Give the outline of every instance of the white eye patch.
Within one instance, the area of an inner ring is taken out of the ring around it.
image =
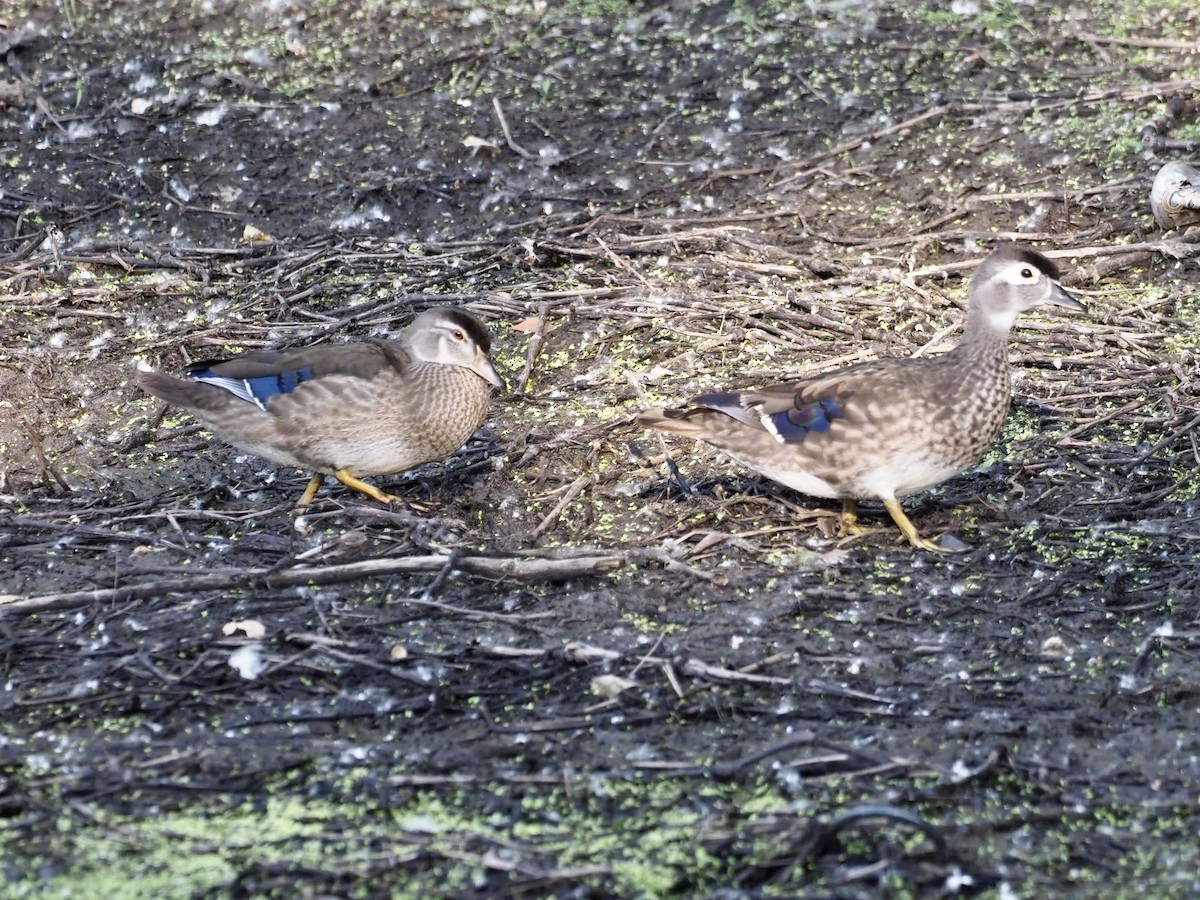
[[[1034,284],[1040,280],[1042,273],[1037,269],[1025,263],[1009,265],[1000,271],[1000,280],[1007,284],[1016,286]]]

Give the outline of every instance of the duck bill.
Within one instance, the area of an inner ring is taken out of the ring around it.
[[[504,379],[500,376],[490,358],[481,350],[477,352],[473,365],[471,367],[478,375],[491,384],[502,389],[506,387]]]
[[[1086,306],[1069,293],[1056,282],[1055,282],[1051,293],[1045,302],[1049,304],[1069,309],[1081,311],[1086,310]]]

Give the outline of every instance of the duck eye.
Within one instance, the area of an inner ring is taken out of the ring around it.
[[[1034,273],[1032,269],[1028,267],[1026,267],[1021,270],[1021,277],[1026,280],[1032,280],[1034,277]]]
[[[457,341],[465,341],[466,337],[465,333],[460,329],[453,329],[452,334],[453,338]]]

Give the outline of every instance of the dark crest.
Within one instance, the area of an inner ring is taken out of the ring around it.
[[[1008,261],[1021,262],[1039,270],[1055,281],[1059,280],[1059,270],[1055,263],[1037,251],[1024,247],[1013,245],[1002,245],[995,250],[993,257],[999,264]]]
[[[462,330],[466,334],[486,353],[490,352],[490,336],[486,328],[474,316],[462,309],[448,307],[440,310],[441,314],[446,320]]]

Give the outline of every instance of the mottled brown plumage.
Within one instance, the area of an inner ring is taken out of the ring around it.
[[[362,476],[393,474],[444,457],[460,448],[485,420],[491,385],[504,386],[489,357],[490,339],[485,327],[464,309],[440,308],[422,312],[398,341],[372,341],[291,351],[255,351],[232,359],[198,363],[188,368],[186,380],[151,372],[138,372],[136,382],[146,391],[189,412],[222,439],[243,450],[283,465],[301,467],[315,473],[299,503],[308,505],[326,474],[384,503],[397,499],[360,480]]]
[[[1000,248],[983,261],[971,281],[967,323],[961,340],[949,353],[930,359],[880,359],[801,381],[747,391],[706,394],[693,399],[688,410],[647,409],[638,418],[639,424],[705,441],[746,466],[792,488],[814,496],[844,499],[843,532],[856,533],[855,499],[881,499],[912,545],[934,551],[942,548],[920,537],[896,499],[941,483],[977,462],[999,434],[1008,411],[1011,390],[1007,346],[1011,328],[1020,312],[1048,303],[1078,310],[1084,307],[1061,288],[1054,264],[1035,251],[1011,246]]]

